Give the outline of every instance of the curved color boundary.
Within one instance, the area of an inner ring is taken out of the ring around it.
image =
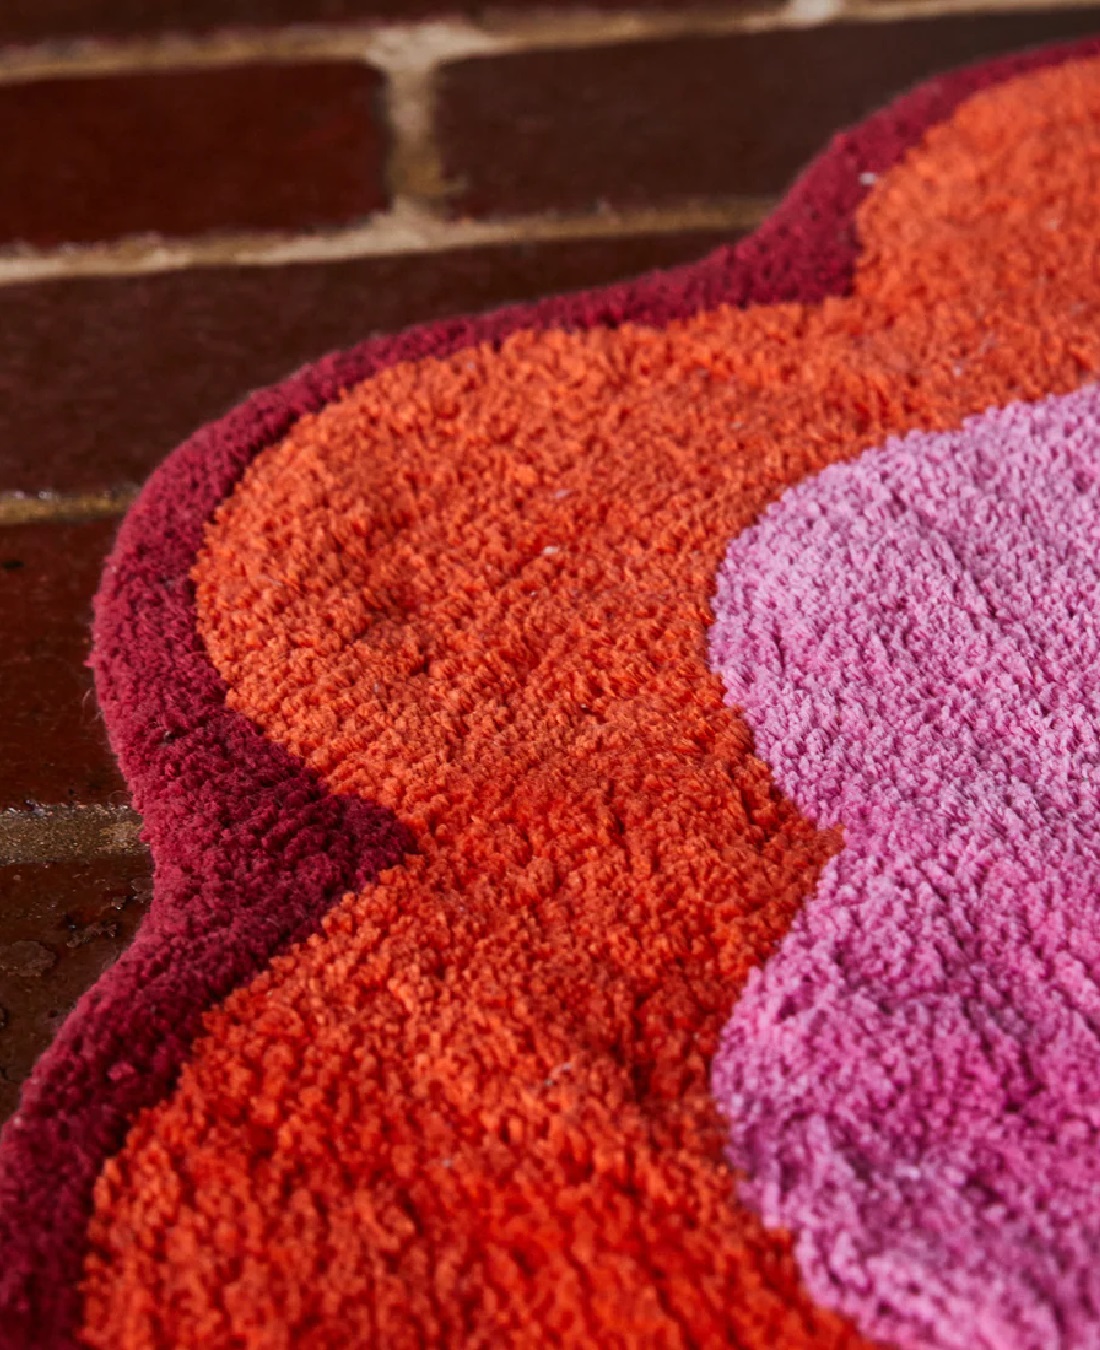
[[[751,237],[696,264],[596,291],[424,326],[326,357],[199,431],[154,473],[120,530],[96,603],[94,668],[100,704],[155,859],[155,898],[136,940],[114,967],[82,999],[26,1083],[18,1112],[0,1134],[0,1350],[59,1350],[76,1345],[82,1267],[94,1182],[107,1160],[121,1148],[130,1120],[168,1092],[208,1009],[262,968],[271,956],[311,932],[329,905],[399,861],[411,840],[391,816],[360,800],[334,796],[308,771],[225,705],[224,688],[197,635],[190,575],[206,522],[254,456],[349,386],[396,362],[438,357],[524,329],[611,327],[627,321],[658,326],[716,306],[821,300],[847,291],[857,254],[854,213],[872,181],[972,92],[1028,70],[1100,52],[1098,39],[989,63],[928,82],[831,144],[797,182],[777,212]]]

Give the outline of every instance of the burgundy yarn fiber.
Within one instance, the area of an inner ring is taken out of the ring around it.
[[[272,955],[310,934],[331,905],[401,859],[412,839],[392,816],[372,804],[330,793],[313,774],[225,705],[225,688],[199,640],[190,575],[207,521],[255,455],[281,438],[303,414],[317,411],[346,388],[397,362],[439,357],[525,329],[612,327],[628,322],[659,327],[715,306],[818,301],[848,291],[858,248],[853,214],[872,182],[972,92],[1026,70],[1100,52],[1098,40],[999,61],[931,81],[835,141],[797,182],[780,208],[754,235],[695,264],[593,292],[422,326],[324,358],[196,433],[155,472],[122,526],[96,601],[93,664],[100,703],[155,861],[154,901],[132,946],[81,1000],[24,1087],[20,1107],[0,1134],[0,1350],[66,1350],[76,1346],[81,1307],[79,1289],[94,1182],[108,1159],[119,1151],[135,1114],[168,1094],[209,1009],[264,967]]]

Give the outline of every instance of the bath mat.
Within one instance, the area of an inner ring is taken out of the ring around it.
[[[38,1066],[0,1140],[0,1347],[14,1347],[797,1346],[1084,1347],[1100,1341],[1100,935],[1100,387],[1100,42],[1034,54],[934,81],[832,143],[758,234],[691,267],[581,296],[415,329],[324,360],[199,432],[155,473],[122,528],[97,600],[94,662],[99,698],[156,860],[155,901],[134,944],[82,1001]]]

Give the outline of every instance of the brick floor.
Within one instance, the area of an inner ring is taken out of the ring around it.
[[[87,657],[91,601],[117,522],[110,519],[79,523],[59,522],[0,527],[0,629],[5,635],[0,661],[0,810],[42,804],[125,803],[126,793],[95,706],[91,678],[83,663]]]
[[[147,859],[140,856],[0,866],[0,1119],[16,1106],[18,1086],[82,992],[115,960],[133,935],[148,904],[151,883]]]
[[[346,62],[240,66],[20,82],[0,88],[0,124],[23,129],[0,141],[0,241],[50,245],[90,242],[143,233],[182,236],[229,228],[295,230],[359,220],[387,204],[384,180],[385,133],[380,124],[379,75],[367,65]]]
[[[806,25],[805,10],[717,0],[694,9],[640,0],[590,2],[437,0],[8,0],[0,5],[0,734],[0,1119],[16,1106],[18,1086],[70,1007],[132,937],[148,902],[151,869],[97,713],[85,664],[91,597],[125,497],[176,442],[245,395],[328,349],[417,321],[599,283],[695,257],[738,232],[759,195],[777,192],[836,128],[915,80],[962,61],[1021,46],[1100,30],[1100,9],[1052,5],[1006,13],[975,3],[967,14],[891,18],[891,0],[878,0],[878,22],[844,15],[857,0],[834,0],[833,21]],[[285,24],[400,20],[401,41],[342,41],[345,29],[284,31]],[[538,11],[553,50],[525,24]],[[215,33],[238,28],[230,60]]]
[[[486,216],[649,203],[730,194],[778,193],[830,135],[936,71],[1040,43],[1084,36],[1100,30],[1100,8],[1015,14],[957,15],[892,23],[844,23],[818,28],[712,35],[471,59],[443,68],[439,98],[440,137],[451,208],[458,215]]]

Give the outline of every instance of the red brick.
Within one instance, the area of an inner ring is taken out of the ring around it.
[[[94,702],[91,677],[84,664],[89,648],[90,602],[118,522],[110,520],[75,524],[42,524],[0,527],[0,719],[0,809],[34,804],[125,803],[128,798]]]
[[[73,281],[0,288],[0,491],[92,491],[138,483],[163,455],[201,423],[220,414],[254,388],[274,381],[329,349],[420,321],[605,282],[700,256],[726,236],[684,233],[615,240],[508,246],[283,268],[227,268],[138,277]]]
[[[185,236],[221,229],[300,229],[351,222],[384,206],[383,171],[386,145],[377,110],[380,75],[364,65],[345,62],[265,65],[34,81],[0,86],[0,243],[16,241],[42,245],[93,241],[146,232]]]
[[[455,214],[486,216],[591,209],[602,202],[624,207],[718,195],[778,192],[831,135],[926,76],[973,60],[1041,43],[1095,33],[1100,27],[1100,8],[829,25],[815,28],[641,42],[601,48],[528,52],[502,58],[475,58],[450,65],[441,75],[438,106],[444,159]]]
[[[17,1103],[19,1086],[81,994],[112,964],[131,939],[148,904],[151,870],[148,858],[144,855],[90,862],[0,866],[0,1121],[10,1115]]]

